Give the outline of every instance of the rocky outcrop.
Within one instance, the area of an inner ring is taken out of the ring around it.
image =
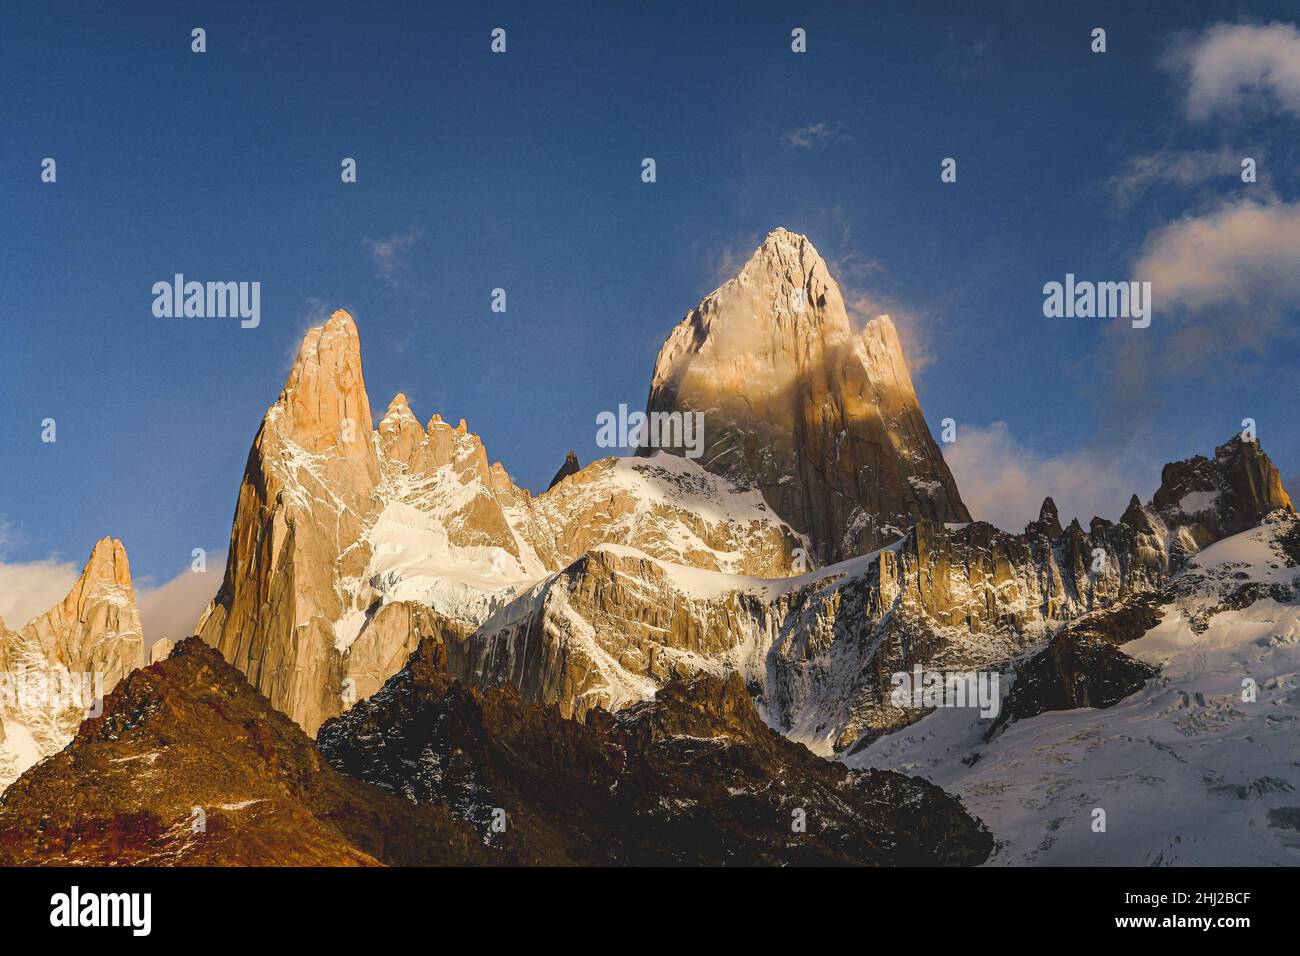
[[[915,521],[965,522],[971,519],[922,414],[894,325],[888,316],[876,317],[859,332],[851,323],[839,288],[808,238],[779,229],[771,233],[740,272],[688,313],[665,342],[655,365],[647,414],[703,413],[703,467],[743,486],[758,488],[774,511],[811,540],[819,563],[836,561],[875,550],[901,537]]]
[[[563,719],[555,709],[527,705],[507,686],[479,695],[449,676],[447,653],[461,638],[445,619],[435,619],[417,652],[377,695],[321,728],[320,747],[251,688],[244,677],[197,637],[180,642],[166,661],[131,673],[106,700],[102,716],[84,722],[67,748],[26,773],[0,799],[0,865],[313,866],[517,864],[764,864],[974,865],[988,857],[993,839],[956,801],[926,782],[887,771],[851,772],[815,757],[764,726],[739,682],[703,676],[667,687],[659,700],[616,716],[596,711],[586,723]]]
[[[0,799],[0,865],[82,865],[363,866],[380,864],[457,864],[490,862],[476,833],[436,805],[417,806],[337,774],[321,757],[311,740],[289,719],[271,707],[216,651],[194,638],[179,642],[168,660],[130,674],[106,700],[102,716],[85,721],[68,747],[23,775]]]
[[[0,791],[28,767],[65,746],[88,711],[130,671],[144,664],[143,632],[132,585],[127,554],[120,540],[105,538],[96,543],[79,579],[62,602],[16,631],[0,626]]]
[[[565,461],[548,484],[547,491],[551,490],[560,482],[571,475],[576,474],[581,470],[577,457],[574,451],[570,450],[567,454]]]
[[[355,322],[340,310],[324,326],[308,330],[286,384],[255,437],[237,502],[223,586],[198,625],[198,633],[248,676],[253,685],[312,734],[323,720],[378,687],[415,648],[423,611],[434,610],[472,625],[481,622],[529,586],[604,541],[633,545],[675,562],[760,574],[786,574],[800,539],[765,506],[757,492],[740,490],[684,459],[602,460],[572,474],[539,499],[514,485],[501,462],[490,463],[482,442],[462,421],[454,428],[436,415],[422,427],[403,394],[396,395],[376,428],[372,421]]]
[[[1213,460],[1200,456],[1166,465],[1162,472],[1161,486],[1150,504],[1167,526],[1178,530],[1170,546],[1170,561],[1175,569],[1181,567],[1191,556],[1213,542],[1256,526],[1262,516],[1276,510],[1292,511],[1292,503],[1283,485],[1280,474],[1256,441],[1247,441],[1238,436],[1216,449]]]
[[[1047,711],[1085,707],[1108,708],[1141,688],[1157,672],[1155,668],[1124,653],[1119,647],[1144,635],[1161,621],[1161,608],[1169,599],[1158,590],[1130,597],[1121,603],[1092,613],[1064,626],[1043,649],[1016,667],[1014,684],[985,739],[992,739],[1007,723],[1026,719]]]
[[[245,673],[273,705],[311,728],[337,706],[345,671],[335,647],[335,626],[348,606],[340,581],[361,576],[371,555],[362,534],[380,472],[369,401],[362,378],[359,343],[355,326],[349,315],[337,311],[326,325],[308,331],[280,397],[269,410],[255,438],[238,497],[223,585],[198,625],[198,633]]]
[[[528,705],[509,684],[480,693],[464,686],[448,673],[448,651],[458,640],[429,636],[405,668],[377,694],[322,727],[317,741],[334,767],[419,806],[445,806],[486,838],[493,852],[528,863],[637,864],[867,864],[871,865],[978,864],[992,847],[991,836],[940,789],[920,780],[885,771],[854,775],[774,733],[761,721],[737,675],[726,679],[704,674],[667,684],[656,698],[613,715],[593,709],[583,722],[565,719],[555,707]]]

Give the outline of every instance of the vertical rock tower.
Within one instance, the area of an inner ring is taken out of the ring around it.
[[[704,413],[704,467],[742,485],[759,488],[768,504],[797,530],[809,537],[821,562],[836,561],[876,549],[900,537],[917,519],[962,523],[971,519],[923,416],[894,325],[887,315],[878,316],[858,332],[850,321],[842,295],[824,260],[806,237],[779,228],[770,233],[737,276],[704,299],[671,333],[658,355],[647,406],[649,414],[696,411]]]

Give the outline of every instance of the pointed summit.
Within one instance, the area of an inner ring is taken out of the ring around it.
[[[1121,523],[1133,528],[1144,534],[1153,534],[1156,529],[1150,517],[1142,505],[1138,496],[1133,493],[1127,507],[1120,520]]]
[[[276,405],[268,413],[268,421],[273,421],[281,434],[310,452],[318,454],[341,445],[360,445],[354,439],[371,431],[374,427],[370,405],[363,378],[359,335],[353,318],[345,310],[336,310],[324,325],[309,329],[305,334],[296,359]],[[352,457],[365,457],[365,448],[352,449]]]
[[[564,463],[551,480],[547,488],[548,491],[564,479],[573,474],[576,474],[581,468],[575,453],[573,450],[569,450]]]
[[[15,632],[0,626],[0,672],[13,673],[24,671],[47,681],[59,675],[89,675],[80,686],[82,696],[107,693],[127,674],[144,663],[144,635],[133,591],[127,554],[121,542],[108,536],[96,543],[79,578],[62,601]],[[21,699],[7,699],[0,694],[0,725],[22,726],[28,743],[16,751],[6,747],[5,737],[0,732],[0,791],[32,762],[64,748],[93,701],[82,699],[62,701],[57,709]]]
[[[110,537],[104,537],[93,546],[90,556],[81,576],[81,584],[83,588],[96,584],[111,586],[120,586],[130,589],[132,584],[128,557],[124,546],[120,540]]]
[[[770,508],[813,541],[820,562],[833,561],[874,550],[896,539],[918,519],[965,522],[971,520],[921,411],[895,327],[887,315],[874,318],[860,333],[854,329],[840,290],[824,260],[806,237],[782,228],[771,232],[736,276],[707,297],[669,334],[656,363],[646,410],[652,413],[696,412],[703,415],[703,447],[699,462],[708,470],[762,492]]]
[[[399,392],[394,397],[378,426],[378,431],[382,447],[387,455],[405,461],[410,460],[416,448],[425,441],[425,432],[410,407],[404,393]]]
[[[1051,496],[1045,498],[1040,508],[1040,513],[1037,521],[1032,527],[1040,533],[1046,534],[1048,538],[1054,540],[1063,534],[1063,528],[1060,522],[1058,508]]]
[[[409,405],[406,395],[402,392],[398,392],[391,401],[382,421],[401,419],[409,419],[417,421]]]

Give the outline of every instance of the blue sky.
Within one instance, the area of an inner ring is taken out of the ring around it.
[[[596,457],[594,415],[644,401],[656,351],[670,329],[778,224],[809,235],[857,303],[893,312],[903,329],[928,422],[955,417],[960,440],[948,449],[965,498],[1001,521],[1027,520],[1048,491],[1070,508],[1117,515],[1132,490],[1149,497],[1163,461],[1211,451],[1251,416],[1284,475],[1300,474],[1300,433],[1295,428],[1297,291],[1285,279],[1296,199],[1300,112],[1288,46],[1295,4],[775,3],[538,4],[311,4],[309,15],[277,4],[8,4],[0,15],[0,222],[4,222],[0,533],[3,562],[82,561],[98,536],[123,538],[137,577],[160,584],[187,566],[192,548],[224,549],[248,446],[306,328],[335,306],[352,310],[361,331],[367,385],[377,417],[400,389],[420,417],[465,418],[519,483],[540,491],[572,446],[584,463]],[[1042,283],[1065,277],[1126,280],[1142,267],[1164,276],[1151,329],[1042,316]],[[179,272],[193,279],[261,281],[262,326],[244,331],[235,321],[154,318],[150,286]],[[1259,55],[1267,67],[1253,92],[1234,89],[1234,63]],[[1256,157],[1260,181],[1242,184],[1236,157]],[[489,31],[507,28],[508,53],[489,53]],[[341,158],[357,158],[358,183],[340,183]],[[958,183],[940,183],[942,158],[958,159]],[[1259,211],[1267,235],[1256,241],[1242,210]],[[808,53],[790,52],[791,28],[807,29]],[[1090,30],[1107,29],[1107,53],[1090,53]],[[192,27],[207,29],[207,53],[190,52]],[[494,287],[508,290],[507,314],[489,311]],[[57,183],[40,182],[42,158],[57,159]],[[640,161],[654,156],[658,182],[641,183]],[[45,417],[57,419],[58,443],[40,443]],[[1215,35],[1215,23],[1263,32]]]

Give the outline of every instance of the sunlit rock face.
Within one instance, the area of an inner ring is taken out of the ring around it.
[[[793,553],[805,543],[750,489],[741,489],[690,461],[667,454],[647,459],[603,459],[571,473],[539,498],[516,486],[500,462],[491,463],[481,440],[461,421],[455,428],[435,414],[423,427],[400,392],[376,427],[362,372],[360,340],[354,319],[340,310],[325,325],[308,331],[280,396],[267,412],[250,451],[237,502],[223,586],[197,626],[200,637],[217,648],[276,706],[312,734],[322,721],[375,691],[415,649],[430,610],[475,626],[535,583],[604,542],[635,546],[665,560],[717,570],[776,576],[790,572]]]
[[[86,714],[132,670],[144,664],[144,637],[125,548],[119,540],[105,537],[96,544],[79,579],[62,602],[13,632],[0,620],[0,672],[6,684],[0,698],[0,791],[9,785],[26,768],[65,747]]]
[[[630,547],[602,546],[531,588],[482,624],[467,645],[460,672],[478,687],[511,682],[531,701],[556,704],[567,716],[582,717],[595,708],[618,709],[651,697],[668,682],[700,670],[722,675],[738,671],[769,724],[821,753],[845,752],[921,718],[924,711],[894,705],[890,677],[915,668],[960,671],[997,669],[1050,638],[1062,625],[1158,591],[1197,549],[1197,542],[1216,541],[1238,524],[1253,528],[1270,513],[1292,511],[1275,467],[1257,446],[1235,440],[1218,448],[1213,459],[1198,457],[1166,466],[1165,481],[1147,506],[1133,502],[1118,523],[1094,517],[1086,530],[1076,519],[1063,529],[1049,499],[1039,519],[1015,535],[981,522],[960,525],[920,520],[899,540],[876,552],[798,576],[773,578],[683,567]]]
[[[771,233],[740,272],[687,314],[667,339],[656,361],[647,413],[701,412],[704,417],[703,467],[760,492],[775,512],[812,540],[819,562],[831,562],[872,551],[898,538],[918,519],[960,523],[971,519],[922,414],[894,325],[888,316],[877,316],[859,332],[851,324],[840,289],[808,238],[780,229]]]

